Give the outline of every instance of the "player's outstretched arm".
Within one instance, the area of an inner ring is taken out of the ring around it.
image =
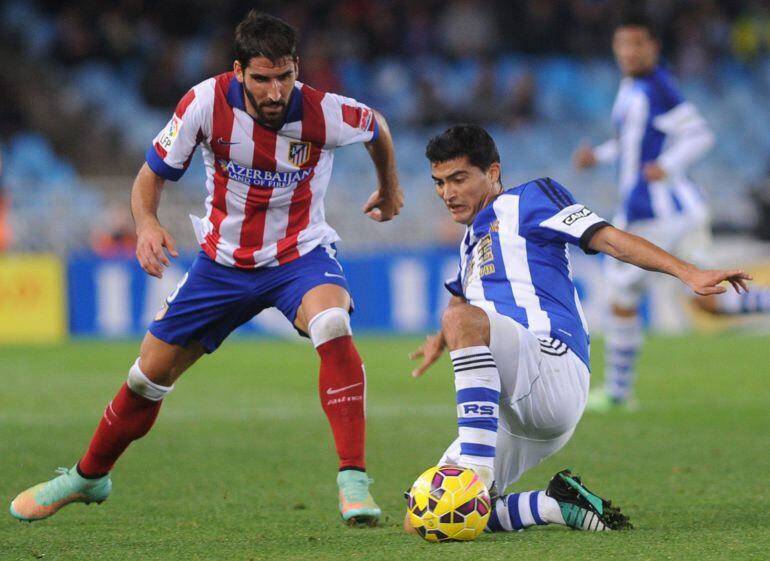
[[[443,353],[446,346],[446,342],[443,333],[440,329],[437,333],[427,336],[425,342],[416,350],[409,355],[409,358],[413,360],[418,358],[422,358],[421,363],[412,371],[411,375],[416,378],[421,376]],[[467,302],[463,297],[453,295],[450,299],[447,307]]]
[[[369,198],[363,208],[363,212],[372,219],[379,222],[389,221],[398,214],[404,203],[404,198],[398,180],[395,157],[395,151],[392,136],[385,118],[378,112],[374,110],[374,114],[379,132],[376,139],[364,144],[375,166],[378,177],[378,188]]]
[[[748,291],[747,281],[752,280],[751,276],[738,269],[724,270],[703,270],[677,258],[645,239],[607,225],[599,230],[593,235],[588,244],[590,249],[604,253],[622,261],[632,264],[647,270],[669,274],[679,279],[697,294],[703,296],[726,292],[726,287],[719,285],[725,281],[729,282],[737,292]]]
[[[704,157],[715,144],[715,135],[697,109],[692,103],[684,102],[662,115],[655,118],[654,123],[657,129],[667,134],[666,148],[658,157],[656,161],[645,164],[642,171],[646,181],[659,181],[667,177],[684,173],[689,167]]]
[[[446,345],[442,331],[427,336],[426,339],[420,347],[409,355],[411,360],[422,358],[421,362],[411,373],[412,377],[419,377],[442,355]]]
[[[169,254],[174,257],[178,256],[174,241],[170,234],[161,226],[157,216],[157,212],[165,179],[158,175],[145,163],[140,170],[134,182],[131,194],[131,209],[135,224],[137,236],[136,256],[141,266],[149,275],[162,278],[164,268],[169,266],[170,262],[163,248],[167,249]]]

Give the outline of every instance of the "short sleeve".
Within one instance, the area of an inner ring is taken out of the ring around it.
[[[156,136],[146,154],[146,160],[151,169],[160,176],[173,181],[179,180],[188,167],[197,144],[202,140],[203,109],[200,101],[196,96],[195,89],[190,89],[179,102],[169,122]]]
[[[611,224],[577,201],[569,191],[551,178],[542,178],[529,183],[522,193],[520,205],[521,227],[525,236],[547,241],[564,242],[579,246],[587,254],[597,253],[588,248],[591,237],[600,229]]]
[[[371,108],[353,99],[335,94],[329,93],[325,96],[324,103],[326,104],[325,113],[330,118],[329,137],[333,146],[339,147],[361,142],[368,142],[376,139],[378,135],[378,127],[374,112]]]
[[[464,296],[461,278],[461,272],[459,267],[456,275],[450,278],[445,280],[444,285],[445,287],[452,295],[462,297]]]

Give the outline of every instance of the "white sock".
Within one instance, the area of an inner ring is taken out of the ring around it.
[[[530,491],[502,496],[496,501],[486,528],[494,532],[509,531],[519,531],[534,525],[543,525],[551,523],[565,524],[557,500],[546,495],[545,491]]]
[[[487,486],[491,485],[493,477],[499,411],[500,377],[493,356],[487,346],[474,346],[455,350],[450,352],[454,370],[457,399],[458,429],[460,440],[460,454],[459,463],[464,467],[479,467],[478,473]]]
[[[613,400],[622,401],[626,400],[632,395],[635,378],[636,359],[643,343],[643,332],[640,318],[638,315],[631,317],[622,317],[610,315],[607,326],[606,337],[605,362],[605,389],[607,393]]]

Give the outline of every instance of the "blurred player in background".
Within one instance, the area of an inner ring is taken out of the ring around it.
[[[740,271],[705,271],[680,260],[646,240],[613,227],[573,198],[572,194],[551,178],[542,178],[505,190],[502,183],[500,159],[495,143],[485,130],[475,125],[454,126],[429,142],[426,152],[437,191],[455,222],[466,225],[457,277],[445,283],[452,296],[438,333],[429,337],[411,358],[423,357],[412,376],[420,376],[449,347],[455,378],[459,436],[446,451],[438,464],[454,464],[473,469],[491,490],[493,481],[502,492],[524,473],[562,448],[570,440],[587,401],[590,376],[589,335],[571,273],[567,244],[577,245],[588,253],[601,252],[639,267],[675,276],[699,295],[724,293],[723,280],[745,290],[749,276]],[[628,528],[628,518],[607,501],[586,489],[578,478],[565,470],[555,475],[545,492],[535,491],[502,496],[496,503],[487,527],[494,531],[520,530],[529,526],[555,523],[589,531]]]
[[[379,187],[365,204],[363,211],[375,221],[390,221],[404,203],[397,178],[392,138],[383,116],[353,99],[318,91],[298,81],[297,32],[279,19],[253,11],[236,27],[234,69],[197,84],[182,97],[170,122],[155,138],[132,188],[132,208],[138,237],[136,255],[145,272],[159,278],[176,252],[174,241],[158,220],[157,212],[164,183],[180,179],[200,143],[206,168],[208,193],[205,218],[194,218],[195,231],[202,251],[149,327],[127,381],[107,407],[84,457],[60,476],[22,492],[11,504],[11,514],[22,520],[44,519],[71,502],[102,502],[111,491],[110,470],[127,446],[150,431],[164,399],[180,376],[205,353],[216,351],[228,334],[266,308],[277,307],[302,334],[308,334],[320,356],[319,390],[323,408],[331,425],[339,460],[338,485],[342,518],[349,522],[376,522],[382,513],[370,495],[365,463],[365,370],[352,340],[349,315],[352,305],[345,276],[335,257],[336,232],[325,222],[323,200],[331,174],[334,148],[363,142],[377,170]]]
[[[10,245],[11,239],[9,219],[9,213],[10,203],[2,183],[3,169],[2,155],[0,152],[0,253],[8,249]]]
[[[634,14],[623,20],[614,32],[613,51],[623,77],[611,116],[618,136],[596,147],[581,146],[573,156],[577,168],[587,168],[601,163],[618,161],[619,170],[620,207],[614,221],[619,227],[651,240],[666,250],[698,263],[708,263],[709,227],[709,210],[703,192],[688,176],[689,168],[705,156],[714,144],[714,135],[696,107],[682,97],[669,74],[659,63],[660,45],[652,25],[643,17]],[[605,387],[592,391],[588,406],[589,410],[606,411],[614,406],[632,404],[636,360],[643,341],[643,332],[638,308],[652,278],[649,273],[628,263],[608,259],[605,268],[611,310],[606,324]],[[738,314],[770,311],[770,290],[756,286],[751,293],[730,293],[696,298],[696,304],[710,313]]]

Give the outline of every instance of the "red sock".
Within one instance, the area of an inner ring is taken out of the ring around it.
[[[365,386],[365,374],[362,360],[355,347],[351,335],[335,338],[317,347],[321,360],[319,380],[319,391],[322,405],[331,426],[340,463],[340,468],[365,468],[365,418],[364,414]]]
[[[79,471],[84,475],[89,476],[103,475],[109,472],[118,458],[131,442],[144,436],[152,426],[158,414],[162,401],[152,401],[132,392],[125,383],[118,393],[108,405],[92,439],[88,450],[78,464]]]

